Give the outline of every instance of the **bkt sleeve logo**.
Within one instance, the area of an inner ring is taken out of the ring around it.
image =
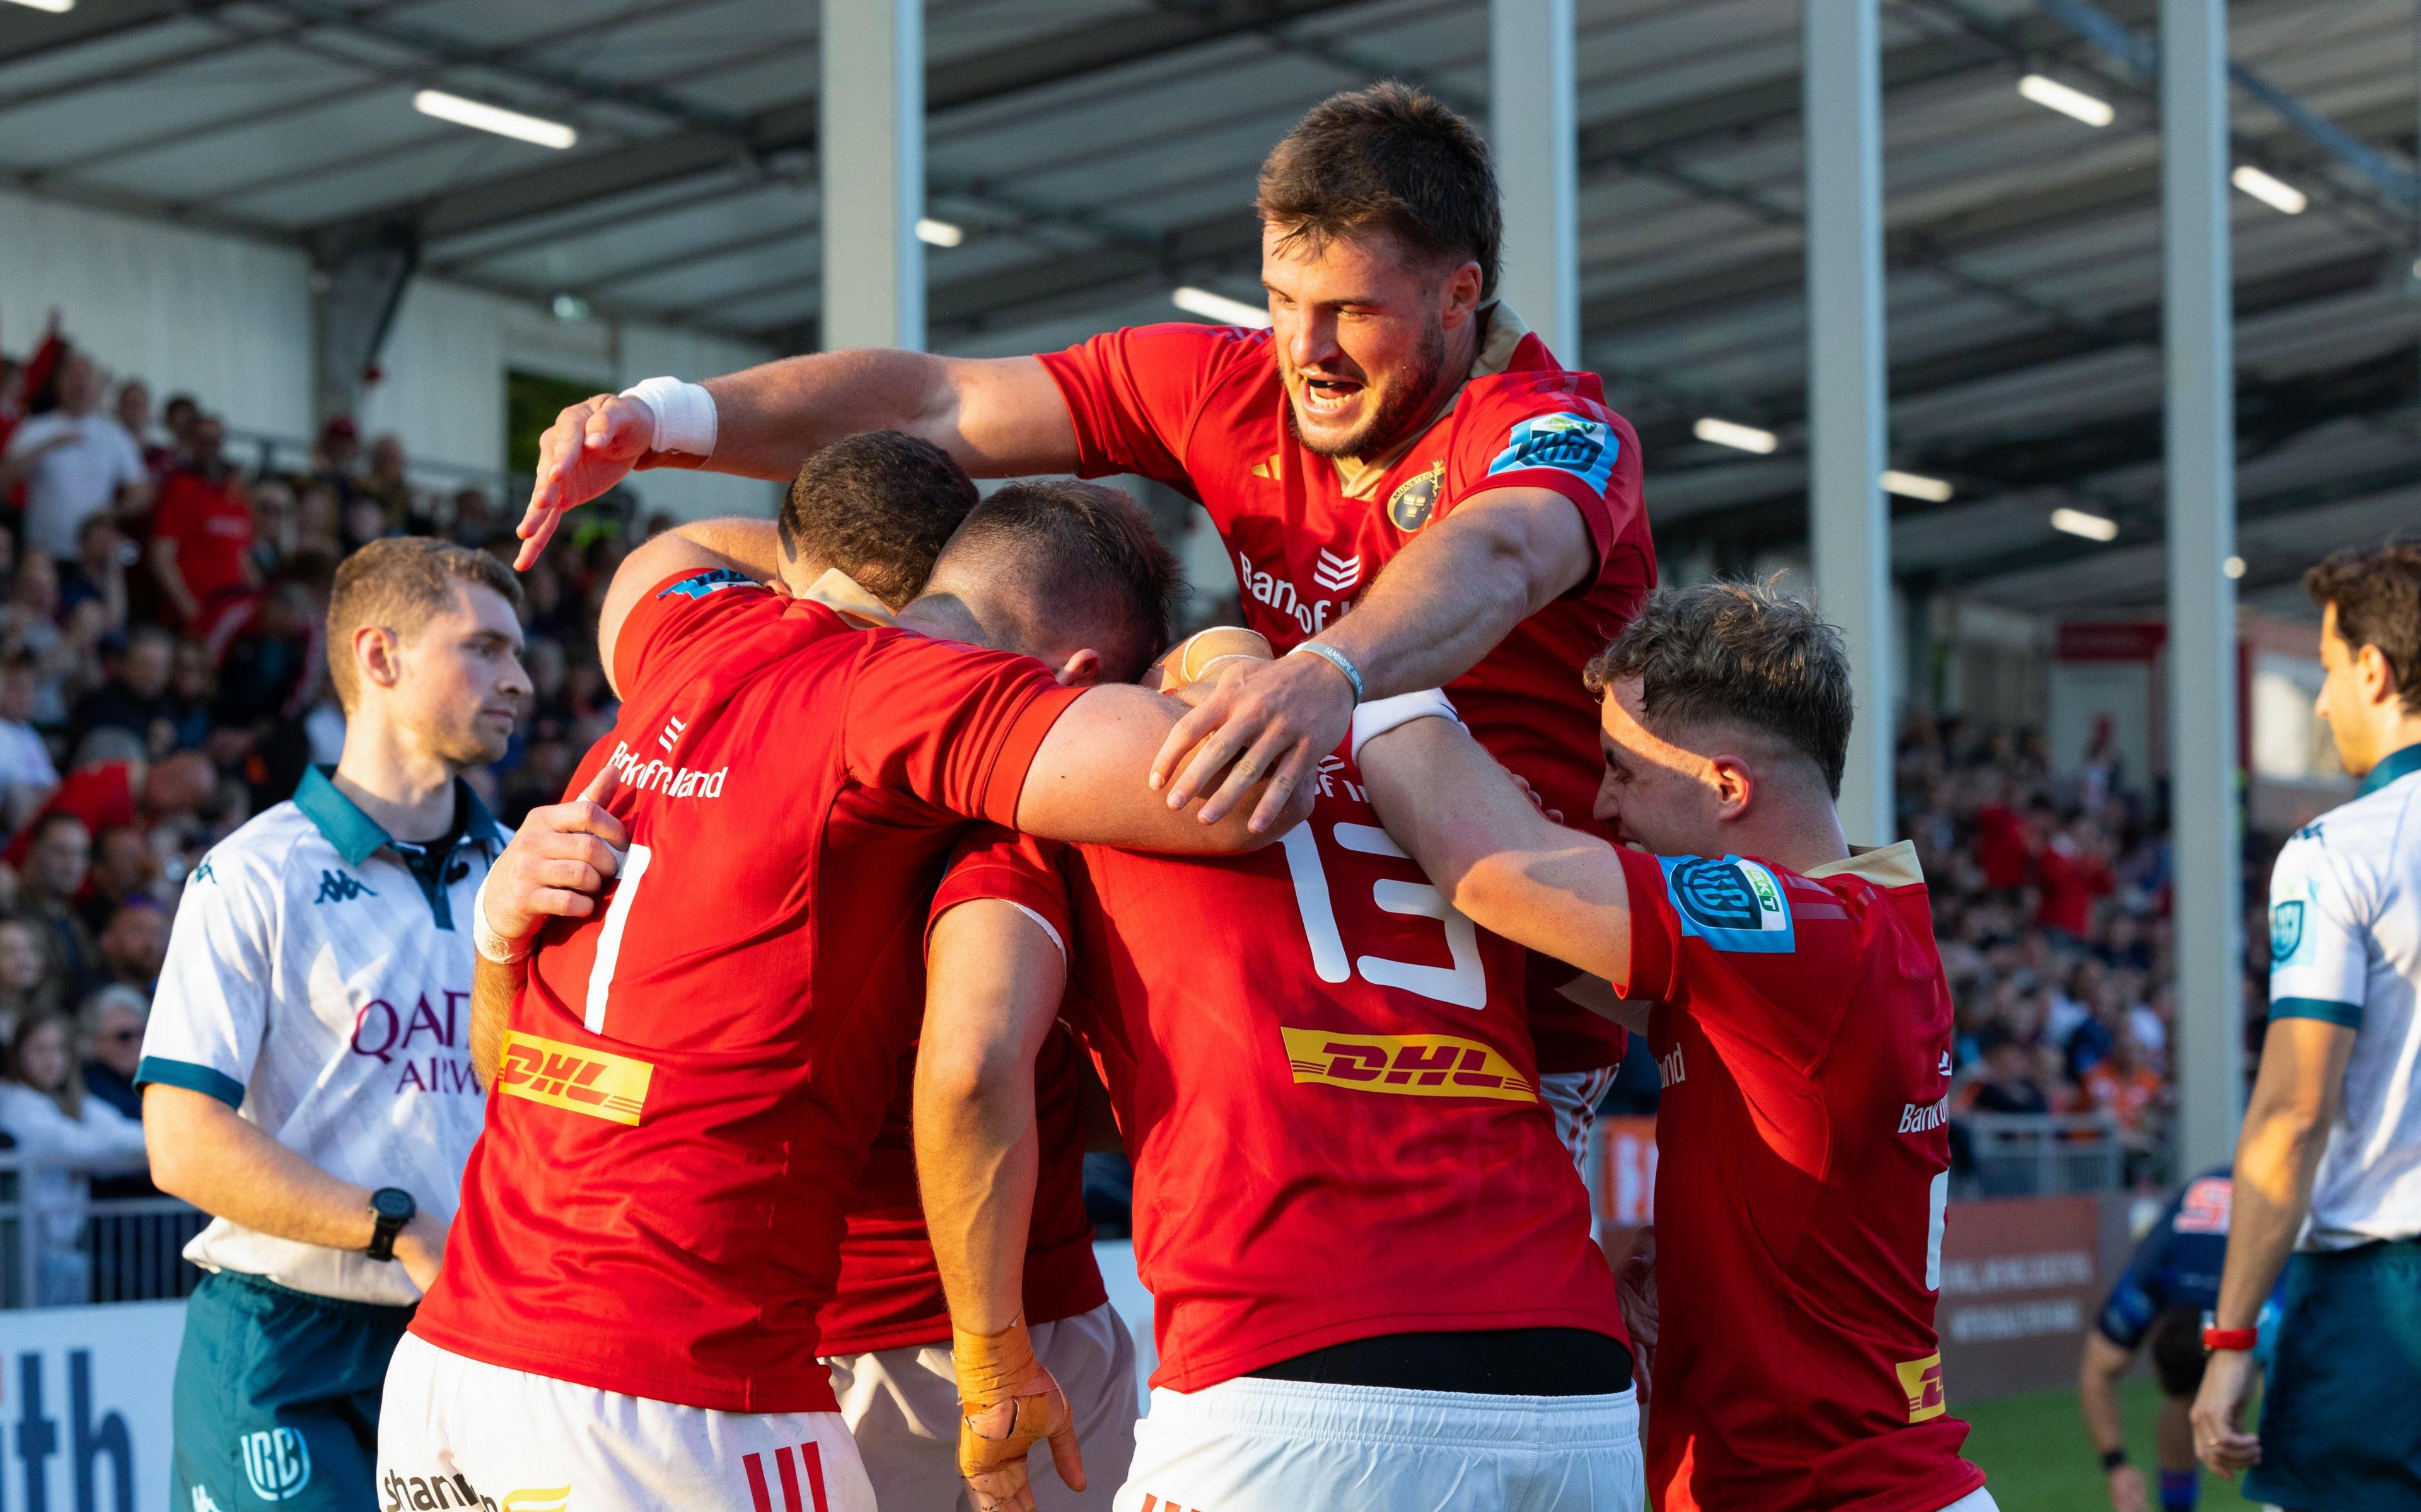
[[[1605,422],[1567,412],[1530,417],[1513,426],[1507,447],[1494,458],[1488,470],[1490,475],[1524,469],[1546,468],[1566,472],[1585,482],[1592,491],[1603,492],[1619,452],[1619,442]]]
[[[1718,858],[1659,858],[1666,876],[1669,898],[1679,917],[1683,935],[1701,938],[1716,950],[1738,953],[1792,953],[1796,933],[1778,880],[1762,865],[1735,856]]]
[[[295,1498],[306,1489],[311,1479],[312,1466],[307,1444],[302,1435],[291,1427],[279,1426],[242,1434],[241,1441],[242,1455],[251,1489],[260,1499],[273,1502]]]

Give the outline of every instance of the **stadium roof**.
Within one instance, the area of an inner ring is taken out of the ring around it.
[[[58,16],[0,5],[0,183],[327,252],[366,230],[417,239],[423,271],[491,288],[811,349],[817,314],[816,7],[800,0],[85,0]],[[1895,0],[1883,8],[1893,465],[1951,485],[1947,502],[1895,498],[1894,566],[1902,580],[2070,614],[2153,605],[2161,596],[2158,139],[2148,48],[2156,0]],[[932,345],[983,354],[1058,344],[1118,322],[1176,318],[1166,297],[1180,283],[1253,298],[1257,238],[1248,204],[1259,157],[1307,105],[1338,87],[1402,76],[1486,118],[1486,13],[1477,0],[929,0],[929,213],[965,230],[961,245],[928,249]],[[1667,559],[1735,568],[1804,536],[1804,381],[1797,0],[1577,0],[1584,358],[1642,430],[1651,511]],[[2231,7],[2236,155],[2306,196],[2301,214],[2234,195],[2243,586],[2278,589],[2321,550],[2421,520],[2414,0],[2237,0]],[[416,114],[420,89],[436,88],[576,127],[577,145],[554,151]],[[2030,72],[2097,97],[2114,118],[2097,129],[2020,94]],[[1774,431],[1778,448],[1757,456],[1695,439],[1705,415]],[[2053,531],[2060,506],[2116,522],[2108,544]]]

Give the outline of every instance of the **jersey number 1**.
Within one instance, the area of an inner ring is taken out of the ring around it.
[[[585,1026],[591,1034],[603,1035],[607,1003],[628,920],[638,890],[652,857],[648,846],[634,843],[630,846],[619,871],[618,885],[605,911],[586,990],[584,1018]]]

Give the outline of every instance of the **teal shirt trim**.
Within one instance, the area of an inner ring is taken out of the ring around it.
[[[378,850],[396,846],[390,834],[335,786],[332,780],[334,768],[308,766],[291,801],[338,853],[348,866],[358,867]],[[460,827],[452,847],[433,866],[405,865],[423,892],[439,928],[451,931],[453,923],[444,878],[450,866],[453,851],[465,843],[480,842],[499,850],[510,838],[467,783],[458,777],[453,784]]]
[[[2297,997],[2275,999],[2270,1005],[2270,1019],[2309,1019],[2321,1021],[2358,1031],[2364,1021],[2363,1005],[2335,1001]]]
[[[2406,775],[2421,771],[2421,742],[2415,742],[2392,753],[2375,765],[2360,785],[2356,797],[2365,797]]]
[[[240,1110],[245,1096],[244,1086],[224,1073],[207,1066],[164,1057],[148,1055],[141,1058],[134,1082],[137,1087],[153,1083],[178,1086],[206,1094]]]

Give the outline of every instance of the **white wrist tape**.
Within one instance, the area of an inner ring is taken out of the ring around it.
[[[1414,720],[1435,716],[1460,724],[1455,708],[1439,689],[1428,689],[1364,702],[1353,710],[1351,733],[1351,754],[1357,766],[1367,740]]]
[[[487,882],[484,879],[475,896],[473,911],[473,930],[475,946],[481,957],[498,964],[510,965],[526,959],[534,948],[535,935],[511,941],[497,933],[489,924],[484,906]]]
[[[650,450],[711,457],[718,431],[718,414],[712,396],[702,386],[667,376],[650,377],[622,392],[622,397],[637,399],[648,407],[655,418],[655,429]]]

